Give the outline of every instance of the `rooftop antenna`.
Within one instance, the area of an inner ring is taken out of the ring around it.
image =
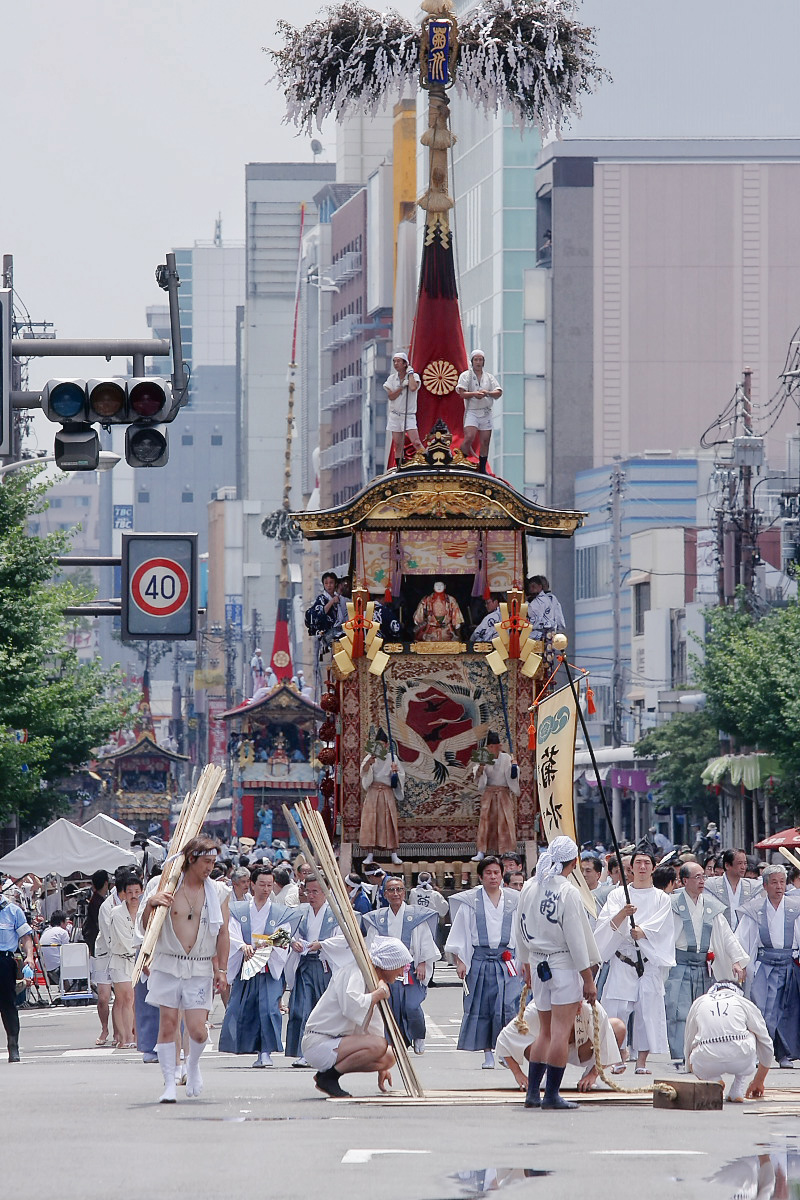
[[[311,140],[311,149],[314,161],[316,162],[318,158],[324,151],[324,147],[319,139],[315,138]]]
[[[218,247],[222,246],[222,221],[221,212],[219,212],[215,221],[214,234],[214,245]]]

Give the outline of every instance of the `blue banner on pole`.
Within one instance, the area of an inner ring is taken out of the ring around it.
[[[449,21],[430,20],[427,26],[428,43],[427,62],[427,85],[449,86],[450,82],[449,66],[451,26]]]

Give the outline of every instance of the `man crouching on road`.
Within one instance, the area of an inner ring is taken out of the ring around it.
[[[162,1071],[165,1086],[160,1103],[176,1103],[176,1041],[181,1011],[190,1040],[187,1064],[186,1094],[190,1097],[201,1095],[203,1085],[198,1062],[207,1043],[207,1021],[216,988],[220,989],[226,981],[224,966],[228,959],[229,937],[216,888],[210,878],[217,852],[215,843],[205,837],[195,837],[185,844],[183,874],[174,895],[161,891],[153,891],[140,911],[143,928],[147,926],[155,908],[161,906],[168,910],[155,947],[148,982],[147,1003],[160,1009],[158,1040],[155,1048]]]
[[[562,1098],[559,1089],[568,1059],[570,1039],[582,999],[593,1005],[597,996],[592,969],[601,962],[580,893],[568,878],[577,865],[578,847],[570,837],[558,835],[539,858],[535,877],[526,884],[521,893],[515,920],[517,955],[523,966],[523,974],[532,987],[533,999],[540,1017],[539,1035],[524,1053],[529,1062],[526,1108],[575,1109],[577,1104]],[[546,1073],[545,1095],[540,1099],[540,1085]]]
[[[319,1090],[334,1098],[348,1098],[350,1094],[342,1089],[339,1079],[344,1074],[377,1072],[379,1088],[383,1091],[392,1084],[390,1071],[395,1059],[386,1039],[378,1004],[390,997],[390,985],[402,977],[406,966],[412,962],[410,953],[398,938],[376,936],[368,951],[380,981],[375,991],[366,991],[363,977],[342,937],[335,935],[326,942],[326,953],[330,962],[335,952],[340,965],[335,965],[330,984],[309,1015],[302,1043],[302,1056],[317,1070],[313,1080]]]

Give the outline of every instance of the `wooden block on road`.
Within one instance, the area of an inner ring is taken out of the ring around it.
[[[711,1082],[703,1082],[691,1079],[673,1079],[667,1080],[654,1080],[654,1089],[661,1085],[672,1089],[675,1095],[653,1090],[653,1107],[676,1110],[713,1111],[723,1109],[723,1084]]]

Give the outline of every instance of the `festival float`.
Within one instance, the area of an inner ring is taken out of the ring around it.
[[[464,400],[455,387],[468,365],[458,300],[448,175],[451,132],[448,93],[452,86],[485,111],[511,111],[517,124],[536,123],[544,135],[555,132],[604,74],[594,63],[593,31],[579,26],[569,1],[488,0],[457,20],[450,0],[423,0],[421,29],[393,13],[380,14],[350,2],[335,7],[303,30],[280,23],[286,46],[272,55],[288,102],[288,118],[303,127],[358,110],[376,111],[389,93],[420,85],[428,94],[428,123],[421,140],[428,153],[428,186],[418,202],[424,222],[418,299],[409,358],[422,380],[416,397],[420,449],[406,443],[403,458],[338,508],[291,514],[305,538],[311,541],[349,537],[352,596],[340,638],[333,645],[323,706],[335,723],[334,756],[321,787],[321,807],[341,839],[340,863],[344,871],[369,853],[416,871],[422,864],[464,866],[479,852],[480,768],[492,760],[492,744],[515,760],[514,848],[533,850],[538,807],[531,709],[545,694],[557,664],[552,644],[533,640],[524,590],[527,576],[526,538],[571,538],[584,514],[542,508],[490,473],[463,442]],[[504,598],[492,642],[469,644],[481,602],[493,593]],[[365,802],[377,788],[379,811],[364,845]],[[395,634],[384,639],[380,629],[388,607],[395,618]]]

